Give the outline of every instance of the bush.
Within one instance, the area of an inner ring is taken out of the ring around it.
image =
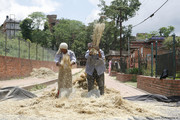
[[[176,72],[176,77],[179,78],[180,78],[180,72],[178,72],[177,74]]]
[[[137,82],[137,76],[135,75],[133,75],[131,81],[133,82]]]
[[[126,74],[138,74],[138,68],[131,68],[126,70]]]

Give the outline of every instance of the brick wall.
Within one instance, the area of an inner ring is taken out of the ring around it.
[[[129,74],[117,73],[116,78],[118,81],[124,82],[131,81],[134,75],[133,74]]]
[[[0,80],[3,80],[13,78],[29,76],[32,71],[33,68],[37,68],[44,67],[49,68],[54,71],[58,71],[58,67],[56,67],[54,62],[46,61],[41,61],[25,59],[18,58],[5,56],[0,56]]]
[[[146,91],[153,94],[159,94],[167,96],[180,96],[180,80],[174,80],[164,79],[160,80],[159,78],[155,78],[144,76],[138,75],[137,78],[137,86],[138,88]]]
[[[116,76],[117,72],[115,71],[111,71],[110,74],[110,76]]]

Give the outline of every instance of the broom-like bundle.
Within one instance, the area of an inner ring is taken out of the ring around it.
[[[103,32],[105,28],[105,24],[103,23],[98,23],[94,25],[93,36],[92,34],[93,46],[95,47],[99,47],[100,42]]]

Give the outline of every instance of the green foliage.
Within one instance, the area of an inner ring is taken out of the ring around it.
[[[54,33],[56,40],[56,48],[58,48],[60,43],[62,42],[66,42],[68,44],[68,48],[74,51],[76,55],[77,56],[81,56],[81,55],[85,56],[83,55],[85,53],[85,52],[87,48],[85,48],[87,39],[87,36],[86,27],[82,22],[74,20],[64,19],[60,19],[59,24],[54,27],[55,32]],[[84,53],[83,54],[82,53],[84,50]]]
[[[100,4],[98,5],[101,9],[101,11],[100,15],[103,16],[107,16],[103,18],[105,18],[105,22],[108,19],[108,21],[110,20],[110,22],[109,23],[107,22],[105,23],[110,24],[105,26],[109,28],[105,28],[104,36],[105,34],[106,36],[104,37],[111,40],[108,40],[105,42],[109,41],[113,41],[109,44],[112,45],[107,51],[112,47],[114,51],[115,50],[119,50],[120,48],[120,44],[116,44],[121,40],[118,40],[118,36],[120,36],[120,32],[119,32],[122,27],[120,23],[122,23],[130,18],[134,17],[135,15],[135,13],[139,8],[141,4],[139,1],[140,0],[113,0],[109,6],[107,4],[106,6],[105,0],[100,0]],[[123,35],[124,37],[122,42],[121,45],[123,49],[127,49],[127,38],[130,37],[132,28],[132,26],[128,26],[130,27],[124,27],[123,31],[122,29],[121,37],[123,33]],[[108,45],[104,43],[106,47]],[[100,20],[102,21],[101,18]],[[105,52],[106,54],[106,49]],[[110,25],[112,26],[109,26]]]
[[[46,15],[44,13],[40,12],[34,12],[27,17],[30,17],[32,19],[33,23],[34,24],[32,24],[34,29],[39,29],[41,25],[42,26],[46,20]]]
[[[138,68],[130,68],[126,70],[126,74],[138,74]]]
[[[5,36],[1,34],[3,33],[0,32],[0,55],[4,55],[5,45]]]
[[[151,76],[151,69],[143,69],[142,72],[143,75],[147,76]]]
[[[117,50],[115,49],[120,47],[119,46],[116,41],[118,39],[114,39],[114,30],[115,32],[114,22],[109,22],[105,21],[105,29],[103,35],[101,39],[100,48],[105,48],[103,49],[106,55],[109,51],[110,50]]]
[[[175,28],[173,26],[169,26],[167,27],[163,27],[159,29],[159,33],[161,34],[161,36],[169,37],[167,36],[171,35],[169,34],[173,32]]]
[[[26,39],[32,40],[32,33],[33,29],[32,26],[33,20],[29,18],[27,18],[23,20],[20,24],[20,25],[22,36],[25,40]]]
[[[43,31],[49,30],[50,29],[49,24],[47,21],[44,23],[44,27]]]
[[[136,39],[139,40],[143,40],[151,38],[153,35],[150,33],[155,33],[153,32],[149,33],[145,33],[139,34],[138,33]]]
[[[170,37],[165,38],[165,41],[163,43],[164,46],[169,49],[172,49],[173,45],[173,37],[172,36]],[[178,49],[180,46],[180,37],[176,37],[175,40],[176,40],[176,44],[175,44]]]
[[[34,87],[29,90],[31,91],[35,91],[43,89],[47,87],[46,85],[35,85]]]
[[[176,78],[180,78],[180,72],[179,70],[176,74]]]
[[[106,5],[104,0],[100,0],[100,4],[98,5],[101,9],[101,11],[102,11],[100,15],[105,15],[106,17],[111,19],[112,20],[119,21],[121,19],[122,21],[126,21],[130,18],[134,16],[135,16],[135,11],[136,13],[137,9],[138,11],[141,4],[139,1],[140,0],[113,0],[109,6]],[[120,15],[120,11],[122,11],[121,13]]]
[[[133,82],[137,82],[137,75],[133,75],[131,81]]]
[[[137,88],[137,82],[130,81],[126,81],[128,82],[125,82],[125,84],[133,86],[133,87]]]
[[[16,39],[7,39],[6,46],[7,44],[6,49],[6,55],[8,56],[15,57],[19,57],[19,49],[20,51],[20,58],[22,58],[29,59],[29,53],[30,53],[30,59],[33,59],[36,60],[36,53],[37,55],[37,60],[42,60],[53,61],[54,59],[55,51],[50,50],[42,48],[41,46],[36,44],[37,43],[31,43],[31,42],[28,38],[25,42],[25,40],[19,40],[15,38]],[[5,35],[4,37],[1,33],[0,35],[0,55],[5,55]],[[30,48],[30,52],[29,52],[29,48]],[[20,47],[20,49],[18,48]],[[20,43],[20,46],[19,45]]]
[[[151,37],[154,36],[160,36],[158,31],[151,31],[150,33]]]

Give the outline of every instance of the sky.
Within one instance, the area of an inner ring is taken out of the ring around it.
[[[26,18],[30,14],[33,12],[37,12],[37,11],[45,13],[47,15],[56,14],[58,19],[64,18],[68,19],[81,21],[83,23],[87,25],[89,25],[87,24],[94,21],[94,20],[99,18],[100,9],[97,5],[99,2],[99,0],[0,0],[1,5],[0,10],[0,26],[4,21],[7,15],[18,20],[22,20]],[[168,2],[158,11],[157,11],[153,17],[147,20],[143,23],[133,28],[132,34],[136,36],[136,33],[149,33],[152,31],[158,31],[159,28],[164,27],[172,26],[176,28],[175,29],[174,33],[178,36],[180,36],[180,14],[179,16],[180,10],[180,0],[168,0]],[[141,4],[140,8],[136,13],[136,15],[132,18],[125,22],[123,22],[123,25],[128,25],[130,24],[135,25],[139,23],[148,17],[160,7],[166,0],[140,0]],[[112,0],[105,0],[107,5],[109,5]]]

